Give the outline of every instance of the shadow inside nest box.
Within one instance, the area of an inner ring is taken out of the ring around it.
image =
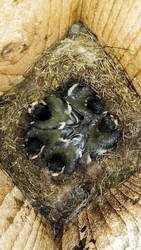
[[[95,53],[99,53],[97,63],[101,60],[101,64],[97,65],[84,65],[84,61],[82,68],[69,58],[65,59],[64,73],[61,68],[63,64],[64,57],[58,57],[57,60],[53,61],[54,56],[58,47],[50,49],[50,55],[46,54],[36,63],[34,68],[26,75],[25,80],[1,97],[0,105],[1,125],[1,145],[0,156],[2,168],[11,176],[13,181],[30,201],[34,208],[38,211],[51,223],[56,235],[65,223],[67,223],[92,201],[109,189],[118,185],[129,177],[133,173],[139,169],[139,139],[140,133],[139,118],[139,102],[132,89],[127,89],[128,84],[127,79],[119,68],[116,68],[114,63],[110,69],[111,59],[106,55],[97,49]],[[108,152],[88,165],[84,164],[80,167],[76,167],[75,171],[70,174],[65,173],[56,177],[51,176],[47,167],[41,167],[41,158],[33,160],[28,159],[25,149],[25,135],[30,126],[31,119],[27,112],[27,108],[30,103],[41,100],[55,91],[59,94],[66,95],[67,89],[77,82],[83,85],[90,86],[102,99],[107,110],[119,119],[119,125],[123,135],[121,139],[113,150]],[[87,47],[93,40],[81,36],[76,38],[77,42],[88,42]],[[40,71],[41,65],[46,65],[48,61],[48,66],[42,71]],[[90,44],[90,49],[95,46]],[[108,64],[108,68],[102,68]],[[57,67],[59,70],[56,74]],[[55,72],[52,72],[53,68]]]

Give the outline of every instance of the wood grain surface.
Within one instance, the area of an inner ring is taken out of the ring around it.
[[[55,250],[56,248],[53,239],[53,233],[50,228],[49,224],[46,224],[44,218],[39,214],[35,212],[29,203],[22,194],[17,187],[13,185],[10,179],[4,172],[0,171],[0,250],[23,250],[21,249],[30,250],[34,249],[49,250]]]
[[[108,192],[102,197],[100,197],[97,201],[92,203],[78,215],[79,216],[69,224],[65,226],[62,237],[58,245],[58,250],[83,249],[87,249],[91,250],[95,249],[100,250],[106,250],[137,249],[139,250],[141,247],[141,230],[140,226],[141,220],[141,173],[136,173],[127,181],[118,187],[112,189]]]
[[[71,25],[76,22],[80,19],[80,13],[81,9],[80,0],[56,0],[46,0],[48,1],[40,0],[35,1],[29,0],[21,1],[5,0],[0,2],[0,34],[1,38],[0,43],[0,94],[1,94],[17,83],[23,79],[23,75],[38,58],[42,55],[43,51],[51,46],[65,35]]]
[[[84,24],[96,35],[107,51],[110,55],[120,63],[121,63],[131,79],[138,93],[141,95],[141,33],[141,6],[139,0],[123,0],[108,0],[110,1],[102,0],[84,0],[81,19]]]

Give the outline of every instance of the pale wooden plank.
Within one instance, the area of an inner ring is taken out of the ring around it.
[[[3,173],[1,169],[0,174],[0,204],[1,206],[2,202],[7,194],[13,189],[13,185],[12,182],[11,182],[9,177],[5,174],[4,175],[4,171]]]
[[[115,31],[114,26],[115,28],[115,24],[121,10],[123,2],[122,0],[115,0],[112,5],[111,11],[109,13],[108,9],[109,7],[109,3],[110,2],[106,1],[105,6],[105,11],[104,11],[102,16],[101,18],[102,18],[103,21],[103,23],[104,23],[108,22],[107,23],[105,30],[103,29],[101,34],[103,38],[107,40],[107,42],[109,41],[111,36],[113,35],[111,34]],[[107,20],[103,20],[103,17],[104,15],[108,15]]]
[[[73,222],[68,224],[64,229],[62,239],[62,248],[60,249],[64,250],[68,250],[72,249],[79,244],[80,238],[78,227],[78,224],[77,219],[74,219]]]
[[[89,20],[89,14],[90,8],[91,0],[85,0],[83,1],[83,5],[81,19],[85,24],[86,25],[90,24],[89,23],[90,18]]]
[[[96,28],[96,32],[98,35],[98,37],[101,33],[102,39],[104,35],[103,34],[103,33],[107,27],[107,24],[109,19],[111,15],[112,9],[114,5],[115,1],[114,0],[110,0],[108,1],[103,1],[103,4],[101,12],[99,18]],[[108,18],[105,18],[105,14],[106,16]]]
[[[74,0],[76,1],[72,1],[72,8],[70,14],[70,23],[69,24],[70,26],[75,23],[79,21],[80,20],[81,6],[81,0]]]
[[[134,86],[137,88],[137,92],[141,95],[141,84],[140,80],[141,58],[140,54],[141,48],[141,5],[139,0],[134,1],[132,0],[127,1],[117,0],[108,0],[110,1],[102,0],[98,1],[94,0],[91,0],[91,2],[85,0],[82,13],[82,20],[93,33],[97,35],[98,38],[103,45],[107,45],[111,48],[106,48],[106,50],[114,59],[118,57],[118,61],[122,64],[126,71],[129,76],[133,81]]]
[[[63,0],[62,3],[62,13],[60,23],[60,34],[59,36],[60,38],[66,33],[70,26],[70,18],[71,12],[72,0],[67,0],[69,1]]]
[[[94,1],[91,0],[89,9],[89,13],[88,18],[89,16],[89,24],[88,24],[90,29],[92,29],[93,24],[95,19],[96,11],[98,4],[98,0],[92,0]]]
[[[96,4],[95,11],[93,21],[92,26],[91,26],[94,33],[96,33],[96,29],[98,25],[98,21],[100,17],[101,11],[102,13],[102,9],[104,2],[102,1],[97,1],[97,6]],[[98,35],[97,33],[96,35]]]

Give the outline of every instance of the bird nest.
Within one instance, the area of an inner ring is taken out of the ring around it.
[[[57,43],[55,46],[47,50],[44,54],[25,75],[23,81],[15,87],[14,87],[1,97],[0,102],[1,127],[0,132],[1,139],[0,146],[0,151],[1,167],[11,176],[13,181],[29,200],[34,207],[50,221],[52,226],[55,230],[55,234],[59,231],[63,224],[69,221],[78,214],[80,210],[93,200],[111,187],[118,185],[127,179],[133,173],[140,170],[139,166],[140,129],[141,122],[140,113],[140,100],[133,88],[131,82],[126,74],[120,66],[115,64],[99,43],[96,37],[80,25],[78,33],[71,30],[66,38]],[[89,165],[77,169],[71,174],[64,174],[55,179],[50,176],[46,168],[41,168],[28,158],[25,152],[25,145],[24,136],[29,126],[29,118],[27,114],[27,108],[29,104],[35,101],[40,100],[49,95],[59,88],[63,89],[67,86],[68,82],[74,83],[79,82],[88,85],[101,96],[107,110],[116,117],[118,117],[119,125],[123,135],[116,148],[115,148],[94,161]]]

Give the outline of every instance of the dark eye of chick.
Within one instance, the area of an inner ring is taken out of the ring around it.
[[[98,125],[98,128],[100,132],[110,132],[114,130],[116,126],[115,125],[114,118],[113,120],[109,113],[104,117],[102,118]]]
[[[35,138],[30,138],[28,141],[27,148],[26,146],[27,154],[38,154],[40,150],[43,145],[43,143],[38,139],[34,137]]]
[[[99,97],[97,96],[96,96],[89,98],[87,101],[87,108],[91,110],[92,112],[96,114],[100,114],[104,109],[104,107]]]
[[[33,119],[42,121],[49,120],[50,119],[52,115],[50,109],[48,105],[41,105],[40,103],[40,109],[38,106],[37,110],[35,107],[34,116],[33,114]]]
[[[64,158],[61,154],[57,154],[57,153],[53,155],[49,162],[49,170],[57,172],[56,171],[56,169],[59,173],[65,165],[65,162],[63,158]]]

